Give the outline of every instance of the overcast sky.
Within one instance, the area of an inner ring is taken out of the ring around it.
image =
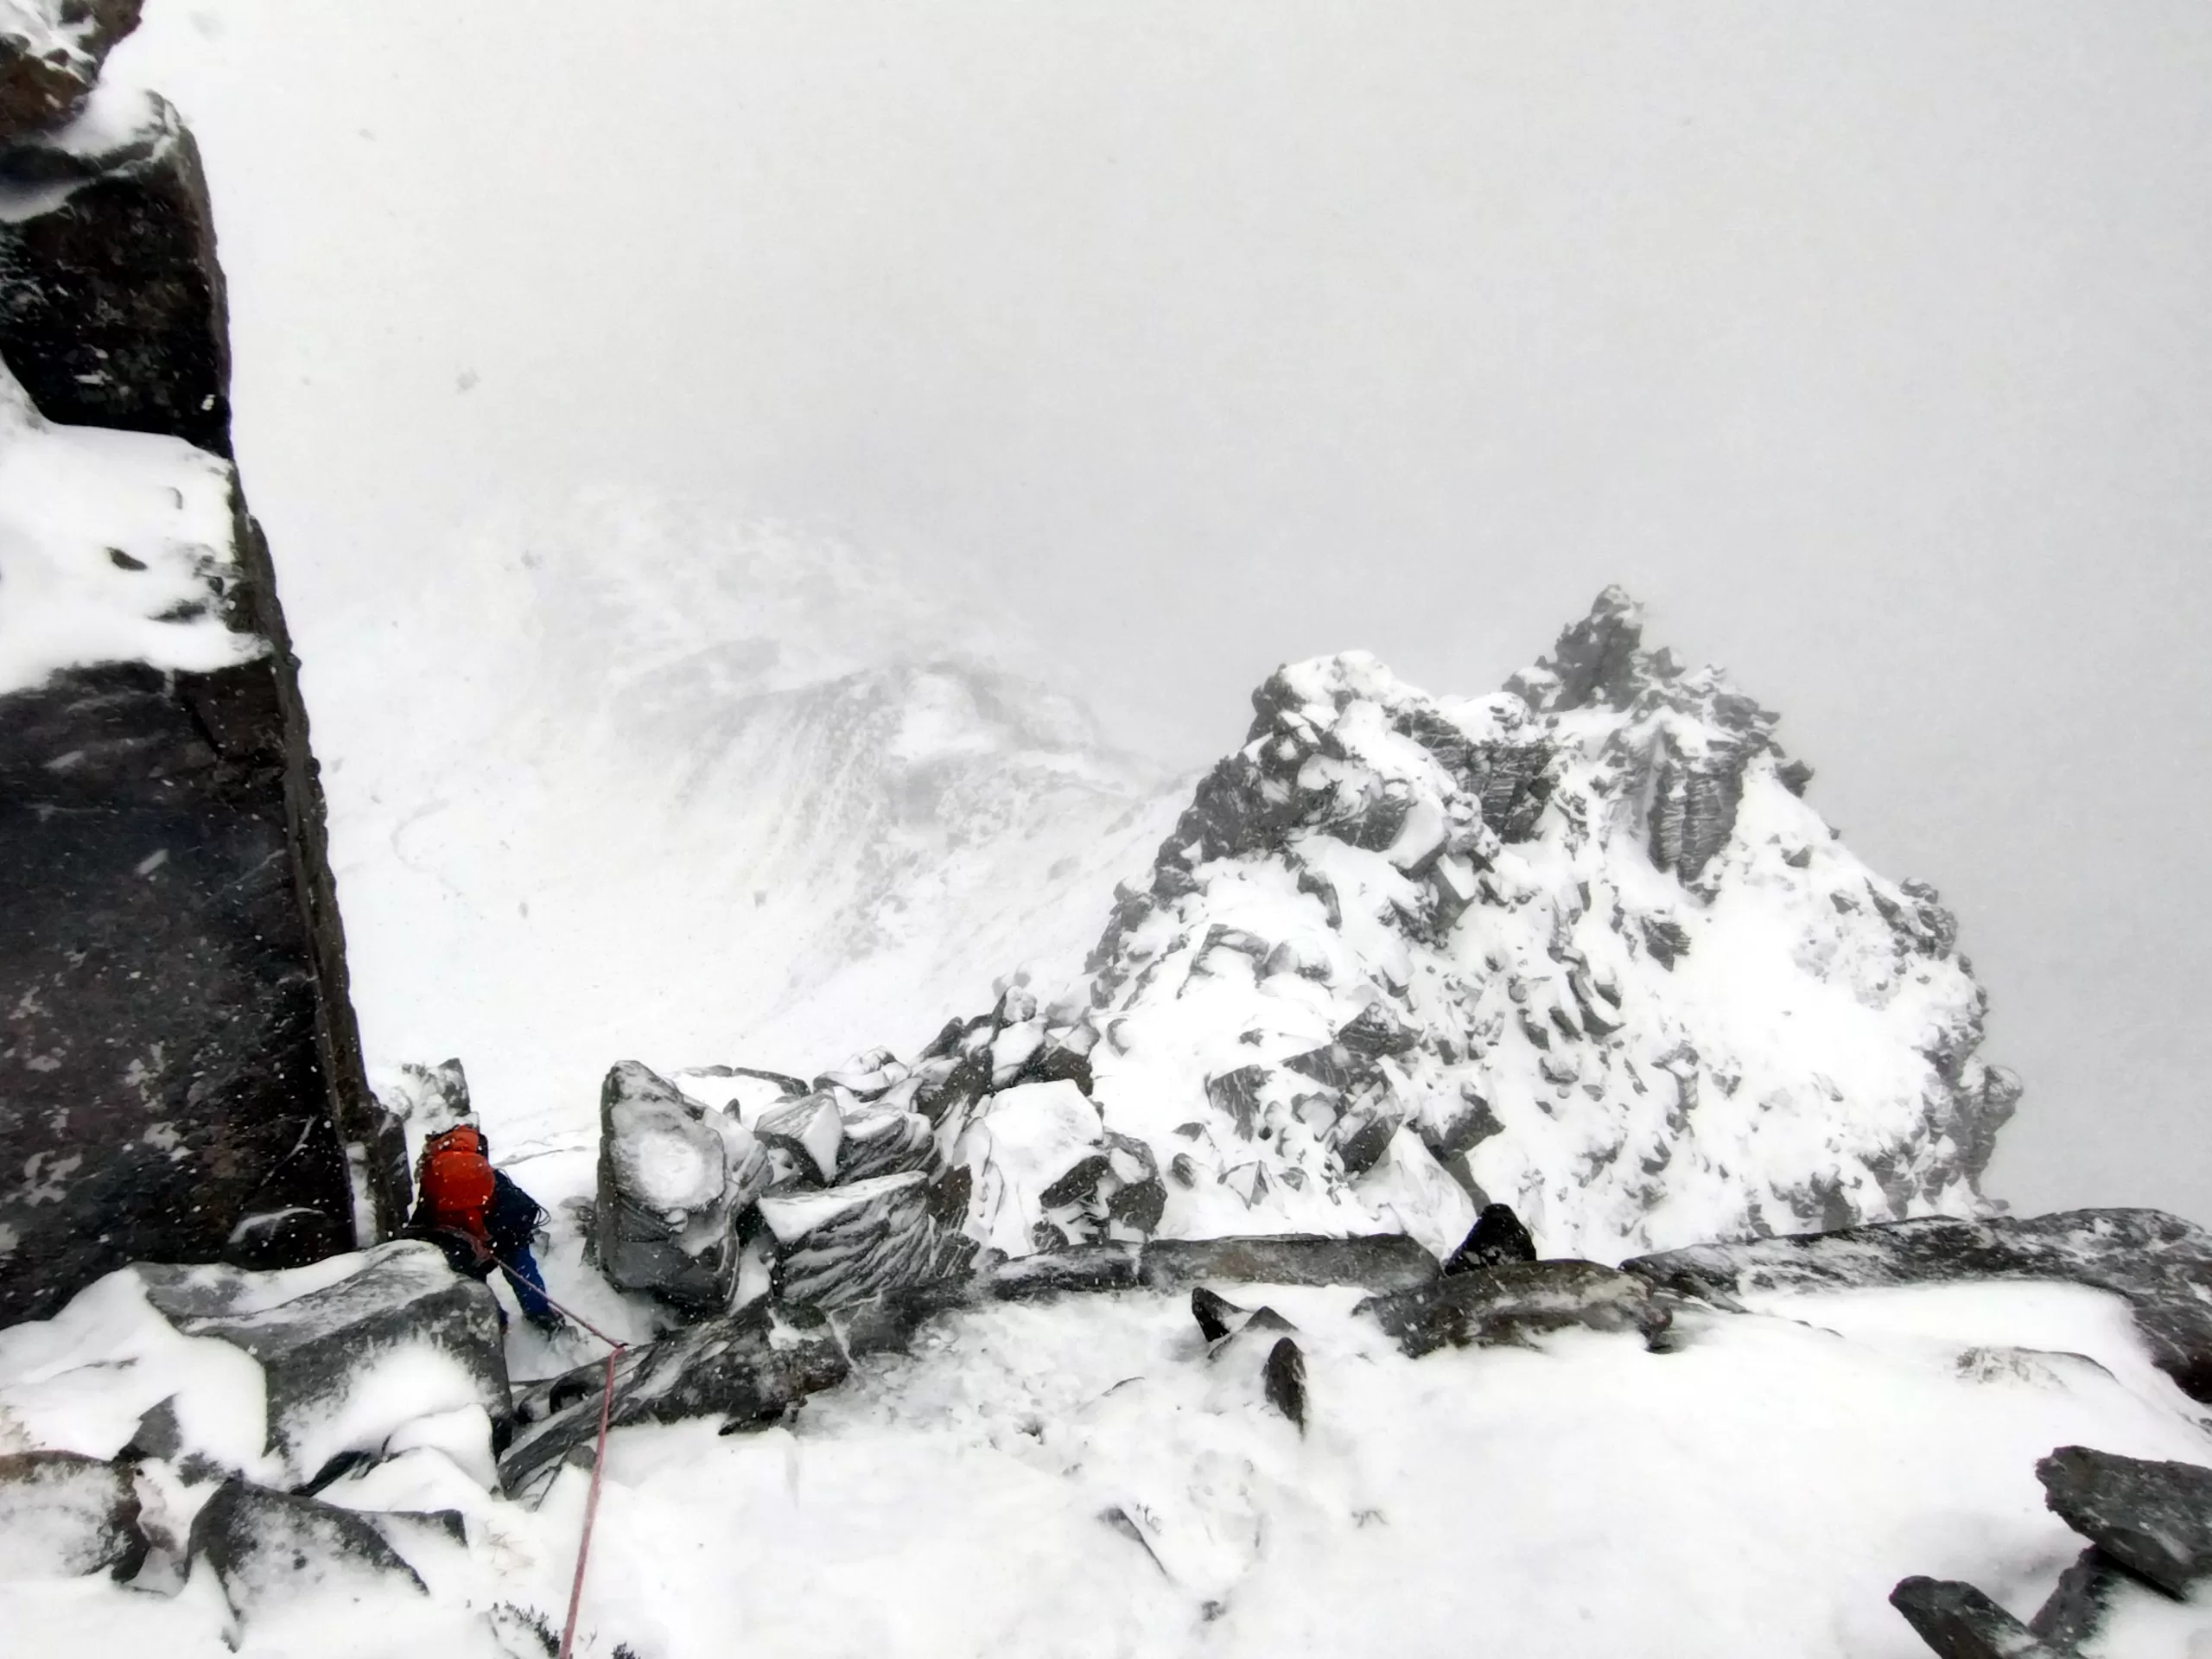
[[[2197,3],[1780,5],[986,3],[766,7],[728,0],[156,0],[118,72],[166,88],[207,152],[235,319],[239,448],[315,689],[380,591],[436,591],[452,524],[599,479],[722,496],[993,590],[1122,742],[1185,765],[1238,741],[1251,687],[1280,660],[1362,645],[1437,691],[1491,689],[1613,580],[1649,602],[1654,641],[1731,667],[1820,772],[1811,797],[1877,868],[1942,888],[1995,1005],[1988,1049],[2030,1086],[1991,1185],[2021,1207],[2149,1202],[2212,1221],[2212,1147],[2200,1105],[2212,1064],[2206,696],[2212,480],[2212,10]]]

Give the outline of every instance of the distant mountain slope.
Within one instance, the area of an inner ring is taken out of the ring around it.
[[[1177,1168],[1160,1230],[1192,1235],[1387,1225],[1449,1249],[1484,1197],[1519,1206],[1550,1250],[1608,1257],[1678,1243],[1980,1206],[1975,1183],[2019,1085],[1976,1058],[1985,1001],[1932,890],[1870,872],[1801,797],[1810,773],[1773,742],[1774,719],[1712,669],[1684,673],[1664,652],[1645,652],[1634,605],[1611,589],[1548,659],[1496,696],[1433,699],[1359,652],[1287,667],[1259,690],[1249,741],[1205,779],[1142,890],[1128,890],[1094,958],[1095,1093],[1106,1129],[1144,1140]]]
[[[454,599],[373,642],[316,709],[333,755],[334,836],[361,1016],[372,1061],[463,1058],[488,1121],[511,1135],[591,1124],[599,1079],[612,1058],[640,1052],[681,1061],[753,1052],[792,1069],[823,1068],[887,1031],[913,1039],[990,995],[994,976],[1024,962],[1046,979],[1075,976],[1117,880],[1141,871],[1188,786],[1105,745],[1079,705],[991,659],[993,625],[966,600],[912,590],[848,550],[689,506],[604,493],[480,531],[459,550]]]

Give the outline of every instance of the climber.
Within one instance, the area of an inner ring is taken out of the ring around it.
[[[516,1182],[490,1164],[488,1139],[475,1126],[463,1123],[431,1138],[424,1147],[417,1169],[418,1202],[402,1236],[419,1237],[439,1245],[455,1270],[484,1281],[496,1265],[504,1271],[524,1313],[533,1325],[550,1335],[563,1327],[562,1319],[550,1303],[531,1245],[545,1212]]]

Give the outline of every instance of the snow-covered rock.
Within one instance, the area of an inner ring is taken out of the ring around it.
[[[287,1487],[302,1484],[350,1458],[378,1456],[417,1419],[472,1409],[485,1441],[508,1415],[508,1382],[496,1307],[486,1287],[453,1274],[435,1246],[402,1241],[297,1269],[259,1274],[219,1267],[135,1266],[106,1276],[71,1300],[55,1317],[0,1330],[0,1426],[16,1426],[33,1446],[108,1459],[124,1451]]]
[[[190,134],[161,99],[110,85],[83,96],[108,47],[136,21],[130,0],[0,0],[0,1320],[47,1313],[101,1274],[135,1258],[293,1267],[353,1245],[399,1220],[404,1168],[363,1083],[333,882],[324,852],[321,792],[270,558],[229,464],[228,335],[207,185]]]
[[[1092,963],[1095,1095],[1105,1128],[1145,1141],[1177,1169],[1160,1230],[1192,1236],[1258,1230],[1450,1230],[1466,1201],[1510,1200],[1548,1249],[1609,1258],[1662,1243],[1982,1206],[1974,1183],[2018,1086],[1976,1058],[1984,997],[1955,950],[1955,925],[1925,888],[1893,887],[1853,858],[1801,796],[1808,773],[1775,745],[1772,717],[1711,669],[1688,673],[1643,645],[1635,607],[1612,591],[1509,692],[1472,700],[1430,697],[1360,653],[1286,666],[1260,689],[1248,742],[1205,779],[1143,890],[1126,889]],[[1460,1189],[1450,1194],[1402,1150],[1396,1179],[1370,1177],[1402,1131],[1416,1138]]]
[[[2212,1468],[2199,1463],[2138,1459],[2073,1445],[2059,1448],[2037,1465],[2050,1509],[2111,1559],[2174,1598],[2186,1598],[2212,1575]]]
[[[772,1163],[763,1141],[734,1116],[696,1102],[640,1064],[623,1061],[608,1071],[602,1089],[596,1224],[598,1261],[609,1282],[624,1288],[648,1290],[698,1312],[715,1312],[728,1306],[735,1287],[741,1261],[735,1219],[771,1184]]]
[[[137,25],[143,0],[0,0],[0,143],[66,122],[78,111],[91,93],[109,50]]]
[[[300,1610],[302,1605],[324,1619],[396,1594],[427,1594],[421,1578],[368,1520],[344,1509],[234,1479],[224,1482],[198,1511],[189,1540],[192,1557],[207,1562],[233,1614],[249,1629]]]
[[[2063,1211],[2038,1217],[1924,1218],[1823,1233],[1699,1245],[1630,1261],[1623,1266],[1666,1290],[1729,1305],[1779,1293],[2010,1281],[2058,1282],[2092,1287],[2120,1299],[2154,1363],[2188,1396],[2212,1405],[2212,1235],[2177,1217],[2151,1210]]]
[[[0,1581],[80,1576],[105,1570],[122,1580],[133,1575],[146,1555],[149,1545],[138,1525],[140,1506],[130,1466],[61,1450],[0,1453]]]

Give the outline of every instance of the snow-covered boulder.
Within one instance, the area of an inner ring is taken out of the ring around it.
[[[0,143],[67,122],[79,110],[92,90],[109,50],[137,26],[143,0],[10,0],[0,7]]]
[[[359,1616],[368,1605],[393,1595],[420,1596],[428,1592],[421,1578],[369,1520],[344,1509],[234,1479],[224,1483],[198,1511],[190,1535],[190,1554],[211,1568],[234,1615],[247,1627],[298,1611],[319,1612],[324,1618]]]
[[[165,1459],[190,1472],[224,1471],[289,1488],[338,1465],[412,1444],[407,1431],[422,1419],[472,1413],[483,1459],[496,1424],[508,1418],[508,1382],[496,1306],[485,1286],[454,1274],[435,1246],[402,1241],[283,1273],[143,1264],[108,1274],[51,1318],[0,1330],[0,1421],[16,1426],[33,1446],[108,1459],[124,1452]]]
[[[1519,1344],[1548,1332],[1576,1327],[1601,1332],[1635,1332],[1649,1342],[1661,1335],[1671,1321],[1667,1309],[1645,1280],[1588,1262],[1557,1260],[1514,1263],[1443,1276],[1434,1282],[1367,1300],[1358,1310],[1371,1315],[1408,1355],[1417,1357],[1440,1347]]]
[[[130,1466],[59,1450],[0,1454],[0,1580],[77,1577],[106,1570],[120,1580],[134,1573],[148,1553],[148,1541],[139,1526],[140,1505]]]
[[[741,1255],[734,1225],[739,1213],[768,1186],[773,1172],[762,1141],[729,1114],[704,1106],[639,1063],[625,1061],[610,1070],[603,1084],[595,1226],[600,1270],[618,1287],[647,1290],[684,1307],[709,1313],[728,1306],[737,1281]]]

